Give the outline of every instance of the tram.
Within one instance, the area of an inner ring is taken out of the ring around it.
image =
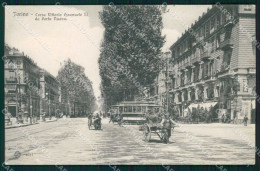
[[[112,115],[118,115],[118,114],[122,115],[124,123],[127,124],[144,124],[146,120],[145,116],[149,110],[150,111],[153,113],[159,113],[162,107],[163,106],[158,105],[154,102],[140,101],[126,101],[114,106],[113,104],[112,109]]]

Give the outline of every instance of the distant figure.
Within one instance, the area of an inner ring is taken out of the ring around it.
[[[225,122],[225,118],[224,113],[221,118],[223,124]]]
[[[247,125],[248,118],[246,114],[244,117],[243,123],[244,121],[244,126],[248,126]]]
[[[90,125],[92,125],[92,117],[93,117],[91,113],[89,113],[88,118],[89,121],[90,119]]]
[[[120,112],[120,114],[118,114],[117,119],[119,126],[121,126],[123,122],[123,116]]]
[[[109,124],[112,120],[112,124],[114,121],[114,115],[112,114],[110,114],[110,119]]]

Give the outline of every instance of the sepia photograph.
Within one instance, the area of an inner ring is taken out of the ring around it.
[[[163,3],[159,5],[119,5],[111,2],[106,5],[66,5],[58,2],[52,5],[14,5],[2,4],[5,10],[4,47],[4,109],[1,109],[5,122],[5,165],[54,165],[62,171],[68,171],[64,165],[106,165],[117,171],[117,165],[160,165],[168,171],[171,165],[213,165],[223,171],[227,165],[255,165],[255,156],[260,154],[260,149],[255,145],[256,104],[260,99],[256,92],[256,50],[260,48],[256,38],[256,6],[252,4],[238,4],[230,5],[218,3],[207,5],[184,5]]]

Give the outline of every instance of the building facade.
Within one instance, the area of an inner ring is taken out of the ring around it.
[[[163,106],[165,110],[166,109],[168,108],[168,104],[170,105],[172,101],[171,94],[169,94],[169,92],[172,87],[172,82],[170,76],[170,75],[173,71],[173,65],[170,65],[171,56],[171,52],[162,52],[160,59],[161,57],[160,71],[153,84],[150,86],[149,91],[149,100],[156,102],[157,104]]]
[[[40,108],[41,114],[46,116],[47,117],[55,116],[59,113],[57,113],[62,106],[61,105],[61,95],[59,83],[54,76],[53,76],[48,72],[47,71],[42,69],[40,72],[40,88],[41,100],[40,104],[41,104]]]
[[[251,5],[215,5],[199,18],[170,48],[172,55],[172,64],[174,71],[170,73],[171,81],[171,91],[173,105],[177,107],[180,115],[185,117],[185,111],[190,106],[194,106],[198,105],[206,107],[215,105],[217,109],[222,109],[229,115],[231,120],[236,120],[241,123],[246,114],[251,122],[255,122],[255,96],[251,94],[255,90],[256,82],[256,76],[255,72],[256,66],[255,46],[254,42],[255,34],[255,6]]]
[[[11,48],[7,45],[5,45],[4,73],[5,95],[5,105],[6,111],[19,120],[24,120],[28,121],[28,118],[32,118],[39,119],[42,112],[47,111],[53,115],[55,115],[55,111],[59,106],[59,98],[60,94],[59,89],[59,84],[54,77],[50,74],[46,72],[43,74],[42,70],[33,60],[26,56],[17,49]],[[48,110],[44,102],[49,102],[50,111]],[[47,95],[48,99],[45,99]],[[44,94],[47,92],[48,94]]]

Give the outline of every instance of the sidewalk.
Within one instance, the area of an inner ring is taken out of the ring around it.
[[[23,127],[33,125],[44,123],[46,123],[53,122],[58,120],[58,118],[54,117],[50,118],[52,119],[46,118],[45,121],[42,121],[38,120],[34,123],[27,122],[23,123],[16,123],[16,121],[12,121],[12,125],[5,125],[5,129],[9,129],[14,128]]]

